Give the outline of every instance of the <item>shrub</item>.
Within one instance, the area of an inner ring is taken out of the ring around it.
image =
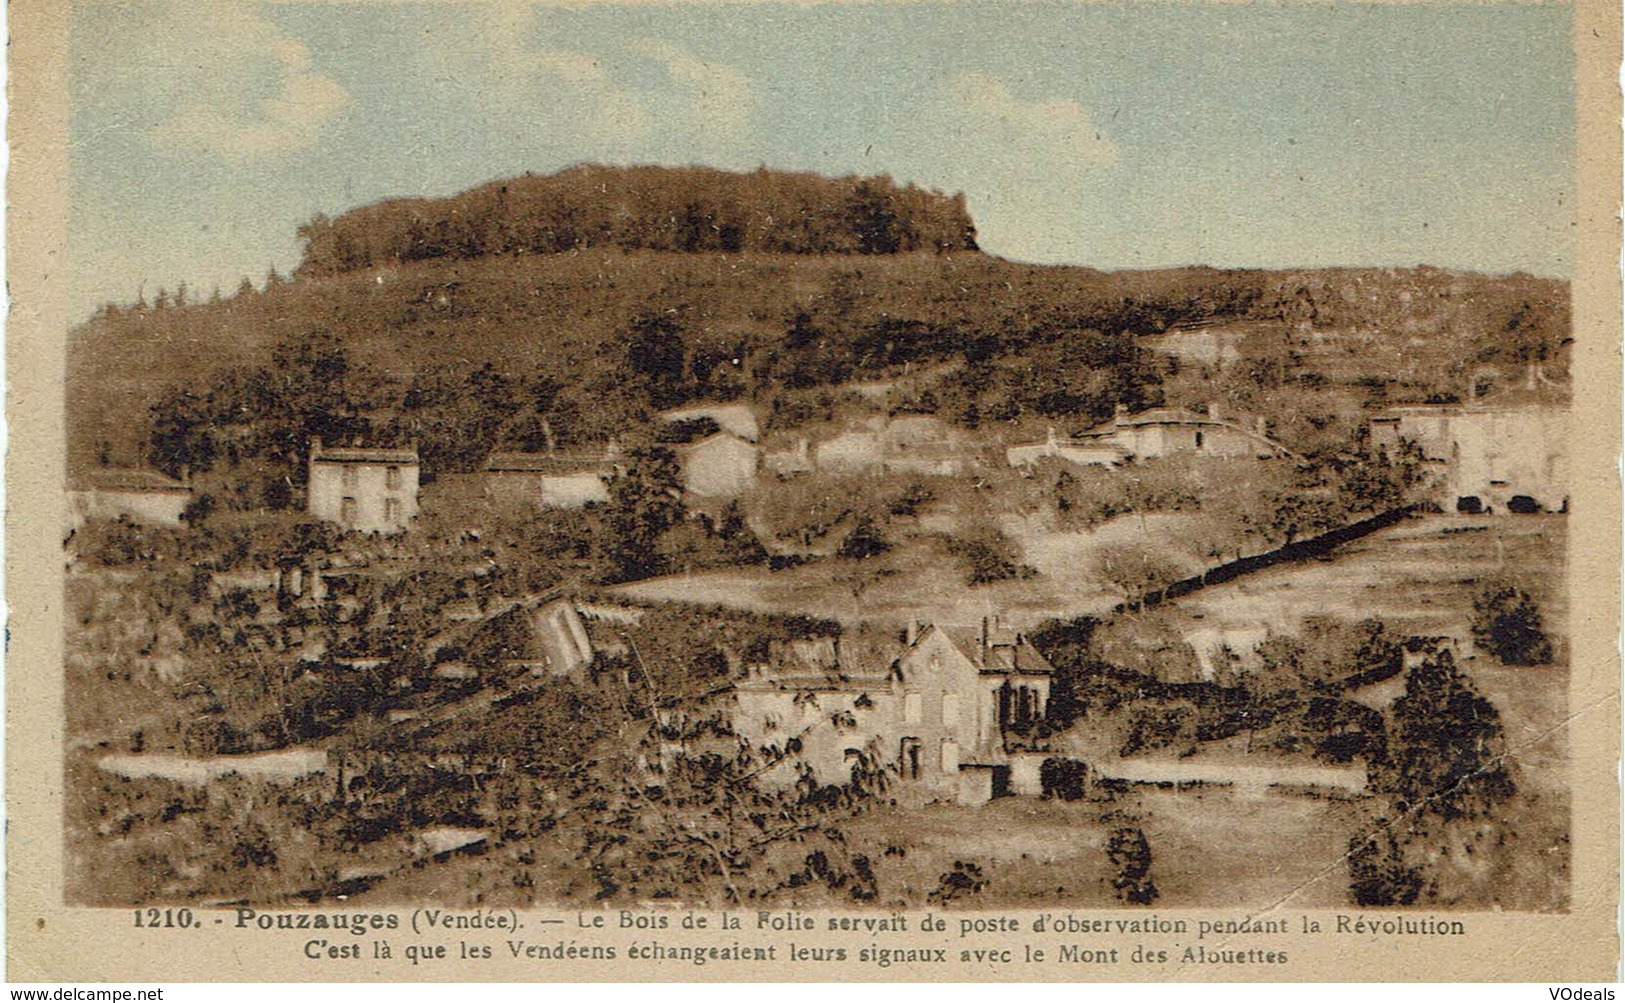
[[[974,863],[956,860],[951,870],[940,875],[938,887],[927,894],[928,901],[934,901],[945,905],[959,898],[978,894],[985,889],[988,883],[980,867]]]
[[[1047,798],[1056,797],[1068,801],[1080,800],[1086,796],[1088,787],[1088,766],[1084,762],[1068,758],[1052,757],[1043,761],[1040,768],[1040,777],[1043,796]]]
[[[866,516],[860,518],[857,524],[841,544],[838,553],[841,558],[864,559],[878,556],[886,552],[890,547],[879,525]]]
[[[1142,829],[1123,827],[1113,831],[1107,843],[1107,855],[1116,871],[1112,883],[1118,897],[1131,904],[1148,905],[1154,902],[1159,894],[1150,873],[1152,854],[1149,843]]]
[[[1351,838],[1347,858],[1350,876],[1350,890],[1356,903],[1361,906],[1411,905],[1418,899],[1425,882],[1422,870],[1406,861],[1403,850],[1392,831],[1374,835],[1358,835]]]
[[[1038,571],[1029,565],[1019,563],[1019,555],[1014,544],[998,530],[988,527],[961,538],[950,539],[947,546],[950,553],[959,559],[965,570],[967,584],[974,585],[985,584],[1014,579],[1034,578]]]
[[[1497,657],[1503,664],[1524,666],[1548,664],[1552,658],[1552,647],[1543,630],[1543,618],[1536,603],[1528,593],[1508,583],[1494,583],[1483,590],[1475,599],[1472,632],[1475,643]]]

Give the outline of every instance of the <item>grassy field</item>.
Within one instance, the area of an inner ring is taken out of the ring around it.
[[[1104,581],[1099,568],[1102,549],[1132,544],[1153,544],[1189,574],[1200,570],[1201,562],[1179,546],[1180,533],[1194,517],[1178,514],[1119,517],[1086,533],[1044,532],[1012,537],[1021,549],[1023,561],[1038,570],[1035,577],[975,586],[966,585],[963,569],[937,537],[912,538],[884,556],[861,561],[830,559],[776,572],[763,569],[723,570],[653,578],[618,587],[617,592],[633,600],[706,603],[761,612],[816,615],[847,623],[872,622],[896,624],[911,618],[940,623],[973,623],[993,613],[1018,626],[1030,627],[1048,618],[1106,614],[1122,600],[1122,594]]]
[[[1507,739],[1532,783],[1552,792],[1566,789],[1567,734],[1561,726],[1568,713],[1567,621],[1568,602],[1564,579],[1568,524],[1562,515],[1476,518],[1438,516],[1413,520],[1345,546],[1325,560],[1286,565],[1193,594],[1162,610],[1195,626],[1230,628],[1261,626],[1291,634],[1301,631],[1307,617],[1380,618],[1398,633],[1456,638],[1462,666],[1477,686],[1500,710]],[[1553,666],[1509,667],[1471,646],[1472,601],[1484,582],[1501,576],[1516,583],[1537,598],[1557,653]]]

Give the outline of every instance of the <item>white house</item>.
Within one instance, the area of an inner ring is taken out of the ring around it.
[[[346,530],[389,533],[406,530],[418,513],[419,457],[415,446],[399,449],[325,446],[320,438],[312,439],[308,460],[307,510],[315,517],[337,524]]]

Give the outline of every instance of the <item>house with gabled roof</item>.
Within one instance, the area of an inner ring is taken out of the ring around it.
[[[901,783],[899,794],[906,799],[939,799],[974,804],[1011,792],[1011,759],[1006,740],[1038,724],[1047,712],[1054,669],[1023,635],[990,616],[977,625],[916,625],[909,628],[900,654],[893,643],[880,647],[847,637],[790,642],[775,647],[767,664],[754,666],[734,691],[734,728],[771,767],[763,772],[763,782],[790,784],[808,774],[818,784],[840,784],[861,768],[880,770]]]
[[[1290,449],[1269,437],[1266,424],[1260,417],[1250,425],[1222,418],[1217,405],[1209,404],[1205,415],[1180,408],[1159,407],[1131,414],[1121,404],[1112,420],[1071,436],[1071,442],[1074,446],[1119,451],[1127,462],[1184,454],[1229,458],[1287,458],[1295,455]]]
[[[492,452],[481,473],[486,495],[499,504],[549,508],[578,508],[609,502],[608,481],[613,475],[616,452],[612,444],[602,452],[568,454],[552,453]]]

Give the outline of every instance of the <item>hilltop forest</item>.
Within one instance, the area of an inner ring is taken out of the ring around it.
[[[1267,418],[1290,445],[1312,453],[1331,413],[1373,403],[1457,399],[1473,371],[1490,365],[1511,373],[1534,361],[1566,380],[1568,284],[1524,275],[1493,277],[1426,268],[1269,271],[1190,268],[1121,273],[1013,263],[978,252],[963,200],[876,178],[825,179],[799,173],[585,167],[489,184],[451,198],[385,201],[304,225],[305,258],[292,275],[201,299],[181,287],[131,305],[107,305],[70,334],[68,387],[71,470],[104,463],[205,467],[227,451],[294,455],[306,434],[419,440],[431,467],[478,463],[483,449],[535,447],[542,421],[561,445],[587,445],[645,422],[651,411],[699,399],[753,400],[774,429],[835,417],[843,384],[933,373],[904,407],[974,427],[1089,426],[1118,406],[1197,405],[1200,395]],[[1244,364],[1226,373],[1199,371],[1146,349],[1147,336],[1206,324],[1248,331]],[[258,445],[267,418],[279,420],[275,448]]]

